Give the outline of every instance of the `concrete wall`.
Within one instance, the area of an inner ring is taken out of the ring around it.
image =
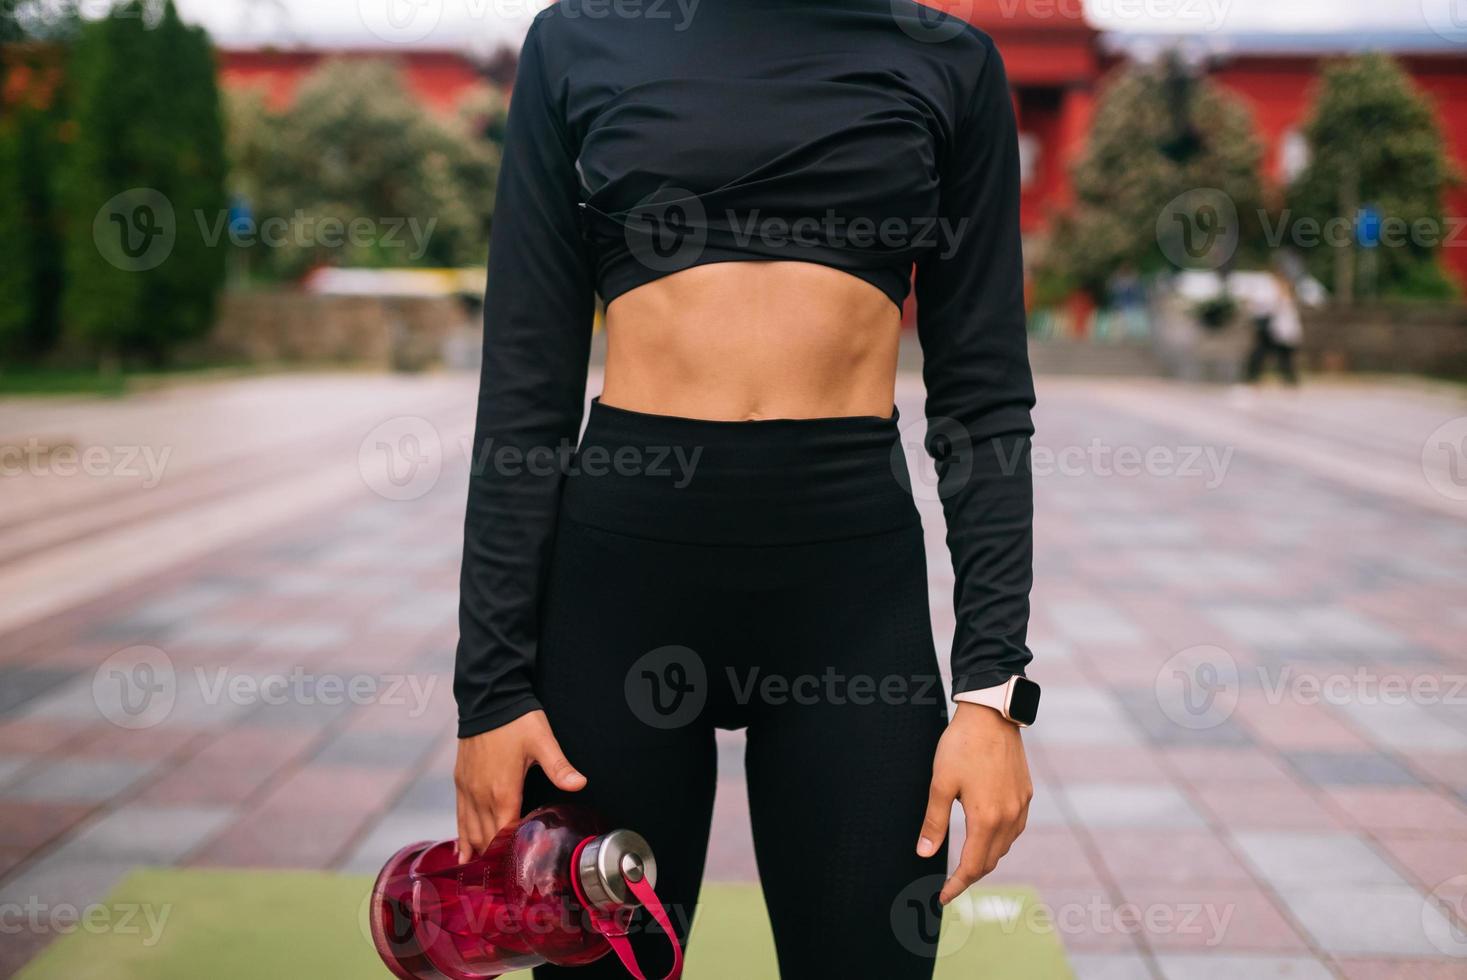
[[[1350,308],[1333,308],[1305,312],[1305,341],[1301,352],[1304,365],[1308,370],[1410,373],[1467,377],[1467,306],[1456,304],[1393,303]]]
[[[254,363],[330,363],[359,364],[387,369],[416,370],[454,359],[452,351],[465,332],[476,326],[460,301],[451,297],[379,297],[329,296],[283,291],[271,292],[227,293],[221,300],[218,323],[198,353],[213,358]]]

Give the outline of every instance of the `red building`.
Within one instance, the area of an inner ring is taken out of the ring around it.
[[[332,58],[370,58],[391,60],[399,65],[409,88],[424,105],[436,111],[451,112],[468,90],[484,81],[484,74],[472,59],[462,51],[443,49],[392,50],[374,49],[226,49],[218,51],[221,81],[229,88],[252,88],[263,92],[269,105],[277,110],[289,105],[301,81],[323,61]]]

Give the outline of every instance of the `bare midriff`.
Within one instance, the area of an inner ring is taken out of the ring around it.
[[[885,293],[853,275],[825,266],[795,261],[739,261],[695,266],[630,290],[612,301],[606,311],[608,349],[602,400],[607,405],[645,413],[714,420],[888,416],[892,414],[901,313]]]

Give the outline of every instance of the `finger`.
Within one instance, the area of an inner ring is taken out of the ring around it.
[[[939,896],[940,902],[945,905],[954,900],[982,876],[986,858],[992,846],[994,831],[993,823],[973,808],[965,808],[965,839],[957,868],[944,884]]]
[[[578,791],[586,785],[587,781],[585,776],[578,772],[565,756],[554,736],[546,732],[541,740],[535,755],[535,760],[551,781],[558,789],[570,792]]]
[[[930,785],[928,802],[917,846],[917,853],[924,858],[933,856],[937,853],[947,835],[953,803],[956,797],[956,790],[935,781]]]
[[[459,791],[458,796],[458,836],[457,855],[459,863],[467,863],[482,846],[484,839],[481,819],[473,803],[465,792]]]

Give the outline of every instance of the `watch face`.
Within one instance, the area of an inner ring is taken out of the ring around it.
[[[1037,717],[1037,712],[1040,699],[1040,686],[1034,682],[1022,677],[1015,677],[1008,706],[1009,715],[1016,722],[1022,725],[1033,725]]]

